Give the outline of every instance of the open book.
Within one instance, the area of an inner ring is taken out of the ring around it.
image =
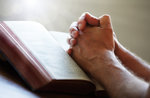
[[[47,91],[62,92],[67,93],[82,94],[86,94],[94,92],[97,90],[104,90],[104,89],[87,76],[84,71],[80,68],[66,52],[65,50],[68,48],[66,41],[68,34],[64,33],[56,32],[49,32],[40,24],[35,22],[27,21],[3,21],[5,22],[0,22],[0,51],[4,54],[7,59],[20,75],[32,89],[32,90]]]

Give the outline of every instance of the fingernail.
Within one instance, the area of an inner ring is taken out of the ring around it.
[[[76,44],[76,40],[75,39],[71,39],[71,46],[74,46]]]
[[[72,34],[71,34],[74,39],[75,35],[76,31],[72,31]]]
[[[81,31],[82,27],[82,24],[80,23],[79,22],[78,27]]]
[[[78,32],[77,31],[73,31],[72,33],[72,37],[75,38],[79,37],[78,36]]]

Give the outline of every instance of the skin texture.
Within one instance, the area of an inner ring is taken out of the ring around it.
[[[97,18],[88,13],[84,13],[79,19],[78,22],[74,22],[70,27],[70,32],[71,38],[67,40],[70,45],[70,49],[68,49],[68,52],[72,57],[79,65],[82,68],[100,83],[101,83],[108,92],[111,97],[116,98],[140,98],[148,96],[149,91],[148,90],[148,83],[150,79],[149,77],[150,73],[150,70],[149,65],[129,51],[122,46],[118,41],[113,31],[111,23],[110,16],[108,15],[104,15],[99,18]],[[126,67],[134,72],[134,74],[132,74],[124,67]],[[135,76],[138,76],[145,80],[142,80]]]

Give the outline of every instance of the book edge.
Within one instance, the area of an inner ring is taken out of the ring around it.
[[[44,68],[32,54],[19,39],[7,25],[8,24],[3,23],[5,22],[0,22],[1,27],[0,28],[1,29],[5,29],[2,31],[6,33],[5,34],[10,37],[10,36],[14,38],[10,39],[9,37],[9,40],[14,42],[15,40],[18,41],[14,43],[20,46],[19,47],[20,49],[18,50],[21,50],[20,53],[23,54],[23,55],[28,62],[28,64],[24,64],[27,68],[31,68],[33,70],[33,68],[35,72],[33,72],[35,77],[30,80],[30,79],[27,78],[27,74],[26,76],[25,73],[21,72],[18,73],[21,74],[22,77],[26,79],[24,80],[28,81],[26,82],[29,83],[33,90],[36,89],[40,88],[40,87],[45,85],[49,83],[51,80],[52,82],[52,79],[48,72],[44,69]],[[17,67],[14,63],[13,65],[16,69],[18,71],[22,69],[18,69],[15,67]],[[32,80],[36,77],[38,80],[37,82],[35,78],[35,80]],[[32,64],[33,67],[32,68],[30,67]],[[37,73],[37,70],[39,74],[37,75],[36,71]],[[5,56],[9,57],[7,55]],[[30,60],[27,59],[31,58],[30,59]],[[9,43],[11,43],[10,41]],[[6,54],[8,53],[4,53]],[[31,65],[29,65],[30,63]],[[40,76],[41,74],[41,78]],[[23,49],[25,50],[22,50]],[[29,57],[26,57],[27,56]],[[39,78],[41,79],[38,79]],[[40,80],[42,81],[39,81]],[[39,86],[40,85],[42,86]]]

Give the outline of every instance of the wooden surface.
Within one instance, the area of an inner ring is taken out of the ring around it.
[[[3,62],[0,61],[0,98],[37,98],[41,97],[48,98],[95,98],[95,96],[90,95],[86,96],[78,95],[57,93],[47,92],[34,92],[29,89],[28,85],[25,84],[25,83],[16,72],[13,68],[13,67],[8,64],[9,63]]]

